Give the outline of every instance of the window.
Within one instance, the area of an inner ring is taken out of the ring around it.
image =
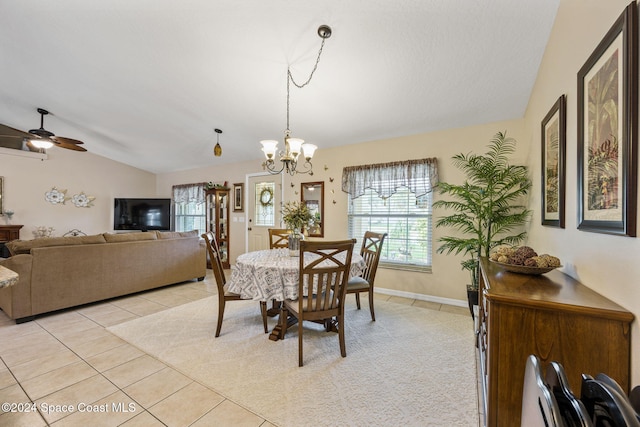
[[[343,190],[349,192],[348,219],[348,229],[349,237],[358,239],[360,246],[365,230],[388,234],[384,244],[380,262],[385,267],[425,271],[430,271],[432,263],[432,189],[437,181],[437,171],[435,158],[387,164],[361,166],[345,168],[343,175]]]
[[[173,186],[174,220],[174,231],[190,231],[195,229],[201,234],[206,232],[206,212],[204,183],[199,183],[195,184],[186,184]]]

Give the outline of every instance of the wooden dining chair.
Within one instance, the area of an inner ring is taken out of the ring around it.
[[[214,274],[217,286],[219,303],[218,310],[218,316],[215,337],[219,337],[221,329],[226,302],[231,301],[238,301],[242,300],[240,295],[225,290],[226,279],[220,256],[218,245],[213,232],[208,232],[201,235],[205,241],[207,249],[211,262],[212,269]],[[260,300],[260,309],[263,321],[264,332],[268,334],[266,306],[266,302]]]
[[[368,292],[370,310],[372,321],[375,321],[374,302],[374,281],[382,250],[383,243],[388,233],[378,233],[367,231],[364,235],[360,254],[364,259],[366,265],[365,269],[360,276],[356,276],[348,280],[346,294],[355,294],[356,299],[357,309],[361,309],[360,298],[360,293],[364,292]]]
[[[279,248],[288,248],[288,237],[292,231],[288,229],[268,229],[269,235],[269,241],[270,249]]]
[[[356,239],[336,241],[300,241],[300,247],[298,289],[298,298],[295,300],[285,299],[281,314],[283,321],[283,337],[286,333],[289,314],[295,317],[298,321],[299,366],[303,366],[303,321],[314,321],[327,325],[330,319],[337,319],[340,349],[342,357],[346,357],[346,351],[344,331],[344,304],[346,285],[349,276],[352,254]]]

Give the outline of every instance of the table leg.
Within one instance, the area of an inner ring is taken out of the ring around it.
[[[284,338],[283,329],[284,331],[284,323],[282,322],[287,322],[287,328],[288,328],[297,323],[297,319],[295,316],[289,315],[286,320],[283,315],[283,310],[281,309],[279,313],[279,318],[277,323],[273,330],[269,336],[269,340],[276,341]]]

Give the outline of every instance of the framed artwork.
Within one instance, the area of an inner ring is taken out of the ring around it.
[[[233,212],[242,212],[244,208],[243,207],[244,194],[243,190],[244,184],[242,183],[234,183],[233,186]]]
[[[566,97],[561,95],[541,122],[542,156],[542,210],[542,225],[565,228],[565,189],[566,129]]]
[[[0,215],[4,214],[3,192],[4,180],[4,179],[1,175],[0,178]]]
[[[578,229],[586,231],[629,236],[636,236],[637,183],[637,101],[638,59],[636,42],[637,34],[636,5],[634,1],[622,13],[578,73],[577,111],[578,125]]]

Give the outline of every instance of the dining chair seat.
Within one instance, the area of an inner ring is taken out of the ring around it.
[[[357,277],[353,277],[348,281],[347,286],[347,292],[351,291],[354,292],[358,290],[367,291],[369,290],[370,285],[368,281],[363,278],[359,276],[355,276]]]

